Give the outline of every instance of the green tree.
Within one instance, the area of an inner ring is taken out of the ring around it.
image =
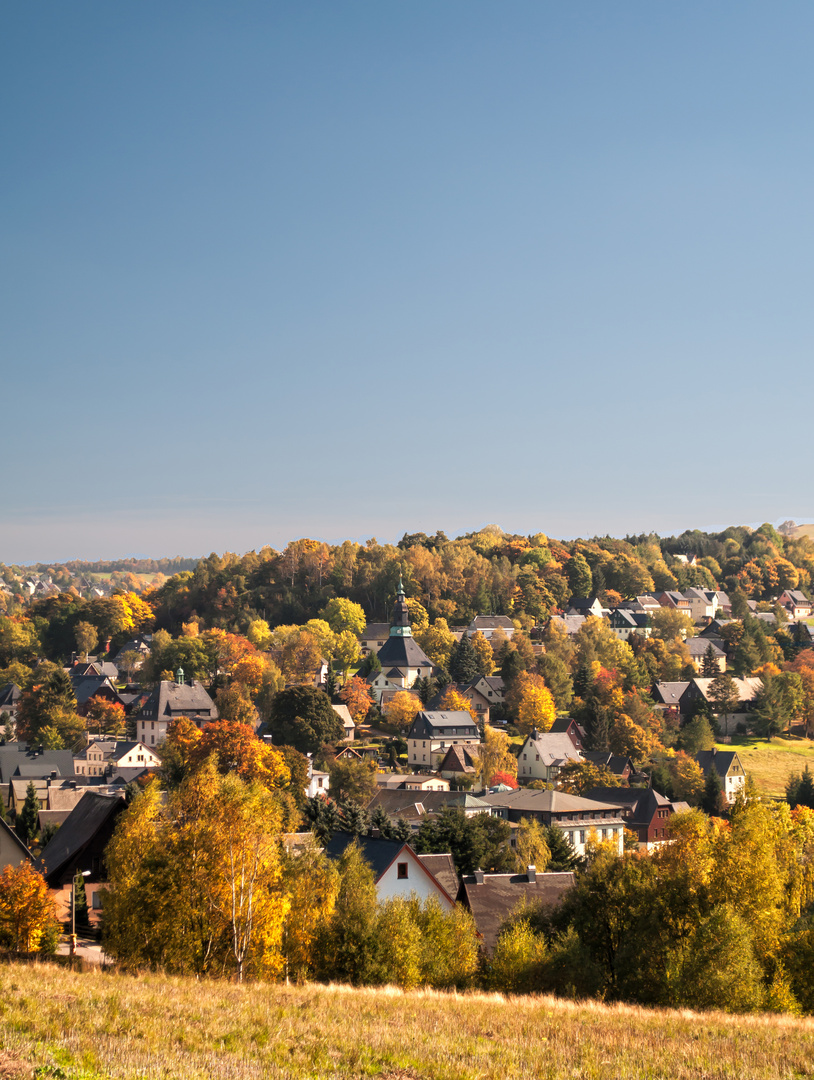
[[[566,711],[571,705],[574,695],[573,681],[566,665],[559,657],[553,654],[545,653],[538,658],[537,665],[537,672],[544,680],[553,697],[558,711]]]
[[[84,660],[87,660],[88,654],[93,651],[97,644],[98,640],[98,633],[96,629],[92,624],[85,621],[81,621],[77,623],[74,631],[77,648]]]
[[[363,633],[367,622],[364,610],[359,604],[345,598],[338,597],[329,601],[319,614],[319,618],[325,620],[333,631],[338,634],[344,631],[349,631],[357,636]]]
[[[708,719],[702,715],[698,715],[683,726],[679,734],[678,744],[688,755],[695,757],[700,751],[712,749],[714,745],[714,735]]]
[[[40,804],[33,781],[29,781],[26,791],[26,797],[20,814],[17,820],[16,828],[20,838],[26,846],[30,848],[35,840],[39,829],[39,818]]]
[[[572,596],[578,598],[588,598],[592,595],[593,581],[591,570],[587,561],[582,554],[576,553],[567,565],[567,577]]]
[[[457,683],[466,683],[479,674],[479,659],[468,635],[465,631],[458,643],[454,645],[450,653],[449,672],[451,679]]]
[[[505,846],[511,832],[510,824],[502,819],[480,814],[467,819],[461,809],[446,807],[436,818],[423,820],[413,844],[417,852],[425,853],[451,853],[459,874],[468,874],[479,868],[485,871],[510,872],[514,867],[514,857],[510,850]]]
[[[707,646],[702,660],[700,673],[702,677],[715,678],[719,673],[719,664],[711,641]]]
[[[296,686],[282,690],[274,696],[271,707],[270,725],[275,742],[292,746],[302,753],[314,753],[327,743],[342,741],[344,737],[343,727],[327,696],[318,688],[306,686]]]
[[[708,815],[719,817],[723,815],[726,809],[726,799],[718,771],[712,763],[706,776],[703,796],[701,802],[701,807]]]
[[[318,936],[314,948],[314,968],[320,979],[363,985],[370,981],[374,972],[376,957],[376,938],[377,895],[374,875],[355,842],[345,849],[338,863],[339,881],[334,909],[330,918]]]
[[[490,676],[494,669],[494,653],[489,643],[485,637],[480,631],[477,631],[469,638],[477,658],[478,670],[481,675]]]
[[[802,710],[804,698],[802,678],[797,672],[785,672],[772,676],[765,676],[763,689],[758,696],[755,713],[756,728],[769,740],[775,735],[789,728],[799,716]]]
[[[376,792],[376,775],[375,762],[361,761],[350,758],[337,758],[329,764],[330,782],[330,789],[332,797],[339,802],[353,801],[365,807]]]
[[[720,671],[713,678],[708,691],[708,698],[717,716],[724,715],[724,730],[727,735],[730,715],[736,711],[740,703],[740,697],[737,684],[729,671]]]

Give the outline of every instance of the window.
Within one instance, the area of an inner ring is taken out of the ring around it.
[[[585,832],[586,831],[582,830],[579,832],[579,836],[580,844],[584,845],[585,843]]]
[[[100,910],[102,907],[102,891],[94,891],[92,895],[92,899],[91,904],[93,910]]]
[[[397,879],[408,879],[408,864],[405,862],[399,862],[397,865]]]

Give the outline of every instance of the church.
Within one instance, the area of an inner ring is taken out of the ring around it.
[[[372,692],[377,701],[381,700],[382,691],[405,689],[412,687],[417,679],[432,676],[435,667],[412,636],[407,605],[401,576],[400,575],[396,604],[394,609],[388,638],[377,654],[382,670],[369,680]]]

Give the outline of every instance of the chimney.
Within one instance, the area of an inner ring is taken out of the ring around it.
[[[56,779],[57,775],[57,770],[52,770],[50,774],[51,780]]]
[[[536,883],[536,865],[527,865],[527,877],[529,883]]]
[[[481,868],[474,871],[475,882],[480,885],[484,883],[484,872]]]

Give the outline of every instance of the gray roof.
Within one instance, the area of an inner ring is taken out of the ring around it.
[[[554,789],[538,790],[521,789],[513,791],[483,795],[483,801],[494,807],[508,807],[515,810],[551,813],[556,814],[578,814],[609,809],[608,805]]]
[[[710,638],[696,638],[689,638],[686,643],[691,658],[696,658],[703,657],[710,647],[716,659],[725,655],[724,651]]]
[[[720,777],[724,778],[736,761],[743,773],[742,765],[736,751],[723,751],[714,749],[706,751],[700,751],[696,756],[696,760],[705,775],[709,772],[710,768],[714,766]]]
[[[514,625],[509,617],[504,615],[477,615],[467,627],[473,631],[487,629],[514,629]]]
[[[181,683],[163,681],[158,685],[144,704],[140,715],[147,718],[154,717],[161,720],[169,720],[176,717],[201,715],[212,720],[218,719],[218,708],[200,681],[195,680],[191,683]]]
[[[46,779],[53,771],[60,777],[71,777],[75,775],[73,756],[70,750],[52,750],[40,752],[35,748],[29,749],[27,743],[10,743],[0,747],[0,782],[5,786],[13,776],[27,776]]]
[[[408,816],[419,816],[422,809],[425,814],[438,813],[446,808],[457,808],[470,812],[474,811],[491,812],[491,808],[485,800],[465,792],[441,791],[422,791],[402,789],[389,789],[379,788],[366,809],[371,813],[379,806],[392,817],[404,813]],[[418,805],[421,809],[415,810]]]
[[[527,747],[534,753],[539,755],[542,763],[546,765],[551,765],[558,761],[580,760],[580,752],[575,748],[572,740],[566,732],[548,732],[543,734],[538,733],[535,737],[529,736],[521,749],[518,761],[522,760],[522,753]]]
[[[377,654],[383,670],[386,667],[393,667],[426,668],[428,673],[435,667],[412,636],[389,636]]]
[[[452,733],[465,737],[479,738],[479,733],[477,725],[468,711],[431,711],[423,710],[416,715],[407,736],[409,738],[433,737],[437,734],[447,737],[454,737]]]
[[[653,691],[654,698],[667,705],[677,705],[690,685],[689,681],[678,681],[676,682],[659,682],[654,684]]]
[[[86,703],[103,688],[107,689],[118,699],[118,693],[107,675],[81,675],[71,674],[70,678],[78,706]]]
[[[363,639],[386,639],[389,635],[390,626],[389,623],[368,623],[360,636]]]

